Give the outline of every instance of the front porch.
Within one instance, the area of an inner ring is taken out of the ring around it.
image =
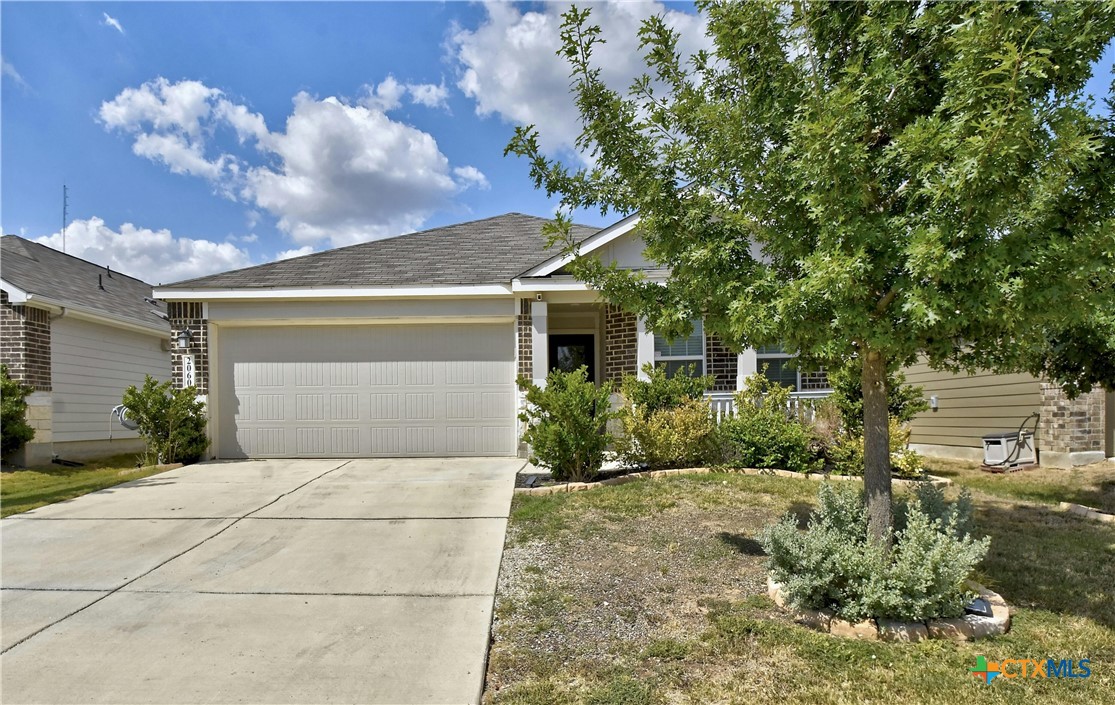
[[[705,333],[700,322],[695,322],[694,333],[686,340],[669,341],[647,330],[644,321],[618,307],[600,300],[590,291],[548,292],[519,300],[517,325],[518,345],[518,374],[542,387],[551,369],[575,369],[583,364],[589,368],[590,378],[598,384],[608,381],[618,384],[625,375],[644,376],[642,369],[648,362],[674,368],[695,365],[697,373],[713,375],[714,385],[707,395],[718,417],[734,412],[734,393],[742,389],[746,377],[765,369],[768,377],[793,388],[794,404],[826,396],[831,392],[825,371],[799,371],[789,364],[793,356],[775,346],[738,352],[731,349],[714,335]]]

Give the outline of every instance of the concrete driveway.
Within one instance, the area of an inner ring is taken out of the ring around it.
[[[0,685],[4,703],[477,703],[482,687],[492,608],[514,478],[523,460],[501,459],[234,461],[189,466],[2,520],[2,645]]]

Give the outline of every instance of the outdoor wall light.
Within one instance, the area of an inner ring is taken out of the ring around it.
[[[932,395],[929,399],[929,406],[932,411],[936,412],[939,408],[939,400],[937,395]]]
[[[176,335],[175,340],[175,347],[178,349],[184,349],[188,348],[193,336],[188,329],[180,329]]]

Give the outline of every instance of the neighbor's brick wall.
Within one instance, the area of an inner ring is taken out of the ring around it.
[[[1103,389],[1098,389],[1070,400],[1056,384],[1041,383],[1041,395],[1040,446],[1042,450],[1067,453],[1095,451],[1104,451],[1105,433],[1105,394]]]
[[[208,394],[209,369],[208,330],[207,321],[204,317],[203,303],[198,302],[168,302],[167,308],[171,331],[172,351],[172,377],[176,388],[183,387],[182,372],[182,355],[193,354],[195,363],[195,384],[198,394]],[[178,332],[183,329],[188,329],[193,337],[187,350],[174,347]]]
[[[738,364],[738,353],[732,350],[715,335],[709,334],[706,338],[706,356],[707,374],[714,375],[714,385],[711,391],[736,391]]]
[[[637,373],[637,317],[612,304],[605,304],[605,330],[604,381],[619,381],[625,375]]]
[[[518,376],[525,377],[529,379],[533,376],[532,332],[532,301],[528,299],[521,299],[519,313],[517,317],[518,352]]]
[[[7,292],[0,290],[0,362],[7,366],[11,377],[39,391],[51,391],[51,349],[50,316],[48,311],[23,305],[11,305]]]

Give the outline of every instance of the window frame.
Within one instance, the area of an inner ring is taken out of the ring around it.
[[[762,347],[773,347],[771,346],[760,346],[755,348],[756,364],[756,371],[763,374],[764,362],[772,360],[792,360],[798,357],[797,353],[787,353],[782,345],[778,343],[779,352],[775,353],[769,352],[761,352]],[[803,390],[802,385],[802,371],[799,366],[794,368],[795,376],[795,385],[792,391],[795,394],[831,391],[831,385],[822,390]]]
[[[657,340],[661,337],[664,341],[666,336],[661,336],[657,333],[652,334],[653,339],[652,344],[653,364],[657,367],[659,363],[680,362],[690,364],[694,362],[700,362],[699,376],[708,375],[707,350],[707,336],[702,319],[693,319],[694,326],[699,325],[701,330],[701,355],[662,355],[657,348]]]

